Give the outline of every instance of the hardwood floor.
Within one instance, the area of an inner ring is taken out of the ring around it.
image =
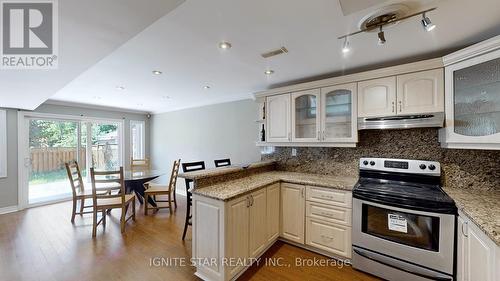
[[[119,217],[120,211],[113,210],[107,221],[106,229],[98,227],[97,237],[92,240],[92,215],[77,216],[74,225],[70,222],[72,203],[68,202],[29,209],[24,211],[0,216],[0,279],[13,281],[22,280],[137,280],[143,281],[156,280],[200,280],[194,276],[194,268],[190,266],[179,266],[180,260],[175,258],[185,258],[188,262],[191,254],[191,237],[189,231],[184,244],[181,239],[184,221],[185,197],[178,196],[179,208],[172,217],[166,210],[144,217],[142,208],[138,208],[137,218],[136,222],[128,222],[124,235],[120,233]],[[239,280],[328,280],[357,281],[380,280],[347,267],[290,267],[285,270],[279,267],[261,266],[252,266]],[[291,264],[296,257],[326,259],[322,256],[279,242],[266,253],[265,257],[281,258]],[[168,262],[177,264],[169,265]]]

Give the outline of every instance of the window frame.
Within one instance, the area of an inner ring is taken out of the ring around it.
[[[131,158],[136,159],[145,159],[146,155],[146,122],[143,120],[130,120],[130,154]],[[134,151],[134,135],[133,126],[135,125],[139,125],[142,127],[140,139],[141,139],[141,144],[139,148],[140,150],[140,157],[135,158]]]

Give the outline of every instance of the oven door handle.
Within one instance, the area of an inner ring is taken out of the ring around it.
[[[375,257],[364,251],[353,248],[353,251],[357,254],[365,258],[384,265],[403,271],[412,274],[425,278],[432,280],[441,281],[453,281],[452,277],[431,276],[420,272],[417,272],[407,268],[402,268],[394,264],[393,264],[388,260],[382,261],[376,257]]]

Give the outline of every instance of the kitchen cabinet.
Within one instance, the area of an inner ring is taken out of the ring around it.
[[[292,142],[315,142],[320,140],[320,116],[319,112],[320,96],[320,90],[318,89],[309,90],[291,93],[292,105]]]
[[[352,243],[351,240],[351,228],[343,225],[330,223],[321,220],[308,217],[306,220],[306,244],[342,257],[351,258]]]
[[[291,101],[290,94],[281,94],[283,95],[270,96],[266,98],[266,117],[267,123],[266,142],[291,142]]]
[[[266,247],[268,242],[267,231],[267,225],[262,222],[267,222],[267,192],[266,188],[263,188],[250,194],[249,211],[249,254],[251,258],[255,258],[259,256],[263,251]]]
[[[251,235],[249,222],[250,218],[250,209],[249,211],[250,201],[248,197],[244,196],[231,201],[227,205],[227,225],[228,237],[225,242],[227,249],[227,253],[226,257],[237,259],[246,259],[249,255],[249,249],[250,235]],[[234,276],[242,270],[244,269],[244,264],[240,263],[228,268],[229,272],[229,276]],[[212,240],[205,240],[204,243]]]
[[[500,149],[500,35],[485,41],[444,57],[445,69],[445,83],[446,127],[440,131],[440,140],[443,147],[465,149]]]
[[[300,244],[304,244],[304,234],[305,212],[305,186],[301,185],[286,183],[281,184],[281,237]]]
[[[395,75],[390,77],[381,78],[358,82],[358,117],[367,117],[388,116],[396,114],[396,79]]]
[[[320,131],[321,141],[326,142],[355,143],[358,141],[357,126],[357,90],[356,83],[350,83],[348,84],[338,85],[329,87],[321,88],[320,111]]]
[[[267,227],[267,239],[268,243],[272,243],[279,237],[280,231],[280,183],[277,183],[270,186],[268,186],[266,190],[267,194],[266,202],[267,206],[267,219],[266,223]]]
[[[478,280],[485,281],[496,281],[500,280],[500,247],[498,246],[488,237],[466,216],[459,211],[457,234],[457,281],[474,281]]]
[[[442,68],[431,70],[406,74],[397,76],[397,93],[396,97],[397,103],[397,114],[414,114],[431,113],[444,112],[444,73]]]

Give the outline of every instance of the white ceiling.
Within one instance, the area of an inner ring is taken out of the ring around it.
[[[277,85],[300,79],[369,66],[373,66],[422,57],[474,43],[500,33],[500,10],[492,8],[498,6],[498,0],[480,0],[404,1],[413,11],[438,6],[437,10],[428,14],[438,27],[430,33],[423,30],[417,17],[398,24],[386,30],[387,45],[377,46],[376,34],[362,34],[351,38],[352,51],[346,57],[340,52],[342,41],[335,38],[346,33],[356,31],[359,20],[373,9],[397,1],[372,1],[376,6],[359,11],[364,5],[352,3],[342,11],[339,1],[325,0],[297,1],[283,0],[210,0],[188,0],[155,22],[100,61],[93,61],[68,75],[60,74],[58,78],[66,78],[64,82],[41,74],[27,73],[34,78],[50,80],[27,89],[16,89],[17,94],[36,89],[44,94],[55,93],[50,99],[58,101],[99,105],[157,113],[251,97],[251,93]],[[259,54],[282,46],[286,46],[290,53],[265,60]],[[224,51],[217,49],[219,41],[229,41],[234,45],[232,49]],[[70,57],[78,54],[87,56],[87,51],[76,47],[83,42],[71,43],[77,51],[70,52]],[[65,86],[68,81],[91,64],[95,64]],[[149,1],[137,6],[147,10],[153,2]],[[263,73],[267,69],[272,69],[276,72],[268,77]],[[163,75],[152,75],[151,70],[162,70]],[[85,48],[100,50],[85,43]],[[23,82],[25,73],[16,78]],[[116,86],[124,86],[126,90],[117,90]],[[64,40],[65,33],[61,33],[60,40]],[[211,89],[202,89],[207,84]],[[4,71],[0,80],[4,81]],[[122,8],[129,13],[135,12]]]
[[[148,0],[145,6],[144,1],[130,0],[96,0],[74,1],[63,0],[58,1],[59,11],[59,66],[57,70],[0,70],[0,107],[18,108],[33,110],[72,80],[141,31],[179,5],[185,0]]]

